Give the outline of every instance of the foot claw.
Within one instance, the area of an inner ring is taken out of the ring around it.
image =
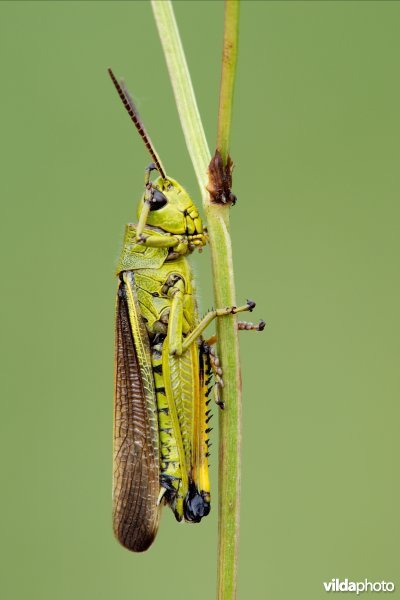
[[[251,311],[255,308],[256,304],[254,301],[248,299],[247,302],[249,312],[253,312]]]

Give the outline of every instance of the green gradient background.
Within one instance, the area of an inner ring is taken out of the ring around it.
[[[232,152],[236,164],[234,190],[240,200],[231,213],[238,299],[257,299],[255,318],[265,318],[270,326],[263,334],[241,335],[244,390],[243,423],[243,478],[239,594],[242,599],[313,600],[326,598],[321,582],[335,578],[393,580],[399,588],[390,597],[400,597],[399,368],[400,332],[399,295],[400,4],[395,2],[246,2],[242,4],[239,71],[235,101]],[[0,38],[2,65],[1,155],[3,208],[1,221],[3,378],[1,431],[2,463],[0,597],[10,600],[213,599],[216,552],[216,453],[212,453],[214,509],[202,526],[178,526],[166,510],[156,542],[146,555],[132,555],[118,546],[111,532],[111,442],[113,363],[114,270],[125,222],[133,220],[148,158],[105,73],[108,65],[125,76],[169,173],[181,181],[198,199],[196,183],[187,154],[149,4],[142,2],[1,2],[0,7]],[[214,146],[223,6],[221,2],[177,2],[176,11],[210,145]],[[195,257],[203,311],[211,304],[209,254]]]

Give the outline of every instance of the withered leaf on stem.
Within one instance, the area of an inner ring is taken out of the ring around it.
[[[231,192],[233,163],[230,155],[228,155],[226,165],[224,166],[220,151],[217,149],[209,164],[208,171],[209,181],[208,179],[207,189],[210,194],[212,202],[222,204],[229,204],[234,205],[237,199],[235,195]]]

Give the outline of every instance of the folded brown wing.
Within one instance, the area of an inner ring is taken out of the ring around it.
[[[159,458],[156,402],[148,336],[140,314],[135,292],[133,272],[123,272],[118,292],[116,314],[114,435],[113,520],[114,533],[121,544],[130,550],[139,552],[147,549],[152,543],[157,532],[159,519],[159,507],[157,503],[160,488],[159,479]]]

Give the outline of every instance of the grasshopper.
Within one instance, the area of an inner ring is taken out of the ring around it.
[[[145,172],[145,191],[138,207],[138,223],[126,225],[123,247],[117,268],[118,288],[116,308],[113,494],[113,528],[118,541],[129,550],[139,552],[146,550],[152,543],[157,533],[162,504],[169,505],[178,521],[198,522],[210,512],[210,487],[208,467],[211,380],[214,375],[217,404],[223,407],[218,390],[223,386],[222,371],[216,354],[202,335],[205,328],[216,318],[254,309],[255,303],[251,301],[240,307],[230,307],[209,311],[203,319],[199,319],[192,274],[187,258],[190,253],[206,244],[207,236],[197,209],[189,195],[178,182],[167,175],[124,84],[118,82],[110,68],[110,76],[119,95],[153,160]],[[265,324],[262,320],[258,325],[239,323],[239,329],[262,330]],[[158,177],[151,181],[152,171],[158,171]]]

